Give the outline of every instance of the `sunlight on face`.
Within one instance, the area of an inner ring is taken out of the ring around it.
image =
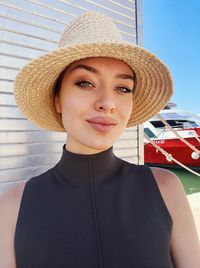
[[[56,110],[62,114],[62,119],[63,125],[67,133],[66,149],[76,153],[91,154],[100,152],[109,148],[117,141],[124,130],[127,124],[132,111],[132,95],[134,84],[133,70],[127,64],[119,60],[108,58],[99,58],[89,58],[73,62],[65,71],[62,82],[59,96],[56,96],[55,102]]]

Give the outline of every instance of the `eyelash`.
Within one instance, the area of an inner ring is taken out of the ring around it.
[[[74,84],[81,88],[87,88],[89,84],[90,87],[92,85],[93,86],[90,82],[83,80],[77,82]],[[87,84],[87,86],[82,85],[84,84]]]
[[[89,82],[85,80],[81,80],[83,81],[79,81],[74,84],[81,88],[85,88],[93,86],[92,83]],[[117,87],[124,90],[124,89],[127,91],[119,91],[122,93],[126,93],[124,94],[131,93],[133,92],[133,90],[128,88],[129,87]],[[87,86],[85,85],[82,84],[87,84]]]

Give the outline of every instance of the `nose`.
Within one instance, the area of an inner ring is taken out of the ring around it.
[[[105,90],[101,90],[101,91],[96,100],[94,106],[96,111],[102,111],[106,113],[111,112],[113,112],[115,110],[116,106],[113,94],[112,92],[108,92]]]

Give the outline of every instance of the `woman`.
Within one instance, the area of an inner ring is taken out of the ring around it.
[[[27,268],[98,267],[163,267],[200,268],[199,242],[192,215],[182,186],[176,176],[167,170],[134,165],[120,159],[113,154],[112,147],[126,127],[142,123],[162,109],[172,95],[172,83],[167,67],[154,56],[136,45],[124,43],[116,27],[110,19],[100,13],[86,12],[75,20],[64,32],[60,44],[60,48],[33,61],[22,69],[15,80],[15,97],[20,108],[29,119],[39,126],[56,131],[67,131],[67,138],[60,161],[51,169],[36,177],[32,178],[9,191],[1,198],[0,213],[0,267],[13,268]]]

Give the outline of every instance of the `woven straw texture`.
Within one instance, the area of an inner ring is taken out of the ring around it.
[[[16,101],[20,109],[28,119],[38,126],[49,130],[65,132],[60,116],[55,109],[53,101],[52,90],[55,82],[62,70],[72,62],[89,57],[108,57],[122,60],[128,64],[135,72],[137,80],[136,90],[133,94],[133,110],[128,123],[127,127],[138,125],[146,121],[160,111],[166,104],[170,98],[173,92],[172,80],[168,68],[154,55],[142,48],[134,44],[123,41],[117,28],[111,19],[104,15],[96,12],[89,11],[79,16],[65,29],[60,41],[59,48],[34,60],[21,69],[15,80],[14,89],[14,93]]]

